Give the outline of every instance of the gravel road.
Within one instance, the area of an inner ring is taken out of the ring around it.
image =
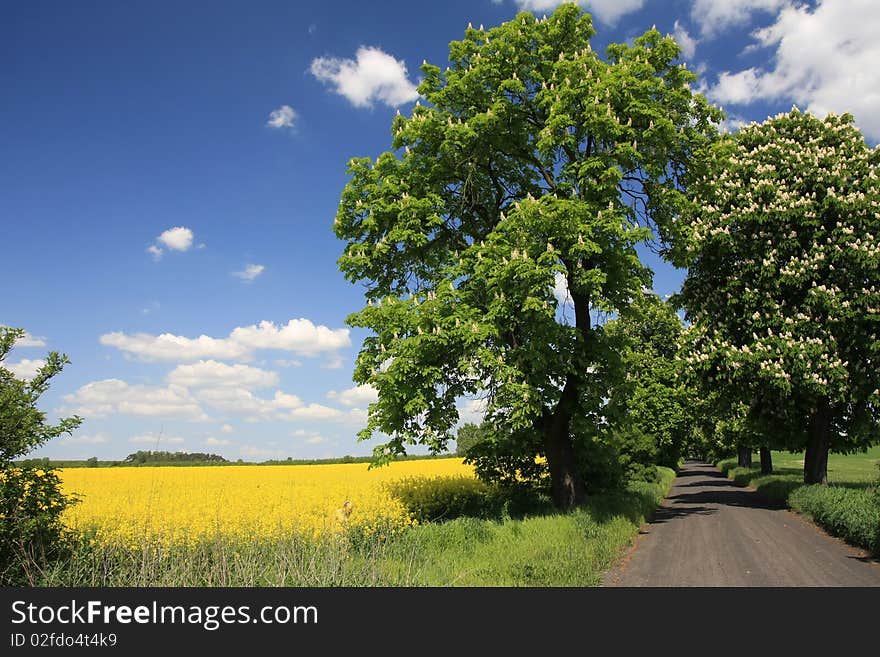
[[[752,490],[736,486],[712,465],[688,461],[679,473],[668,496],[651,521],[644,526],[627,554],[604,578],[604,585],[632,587],[653,586],[681,587],[808,586],[880,586],[880,564],[863,553],[826,534],[793,512],[771,506]]]

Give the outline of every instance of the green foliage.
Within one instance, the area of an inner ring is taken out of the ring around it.
[[[674,468],[685,450],[686,442],[694,431],[693,408],[697,401],[695,392],[680,376],[683,363],[681,357],[683,324],[673,307],[652,293],[643,293],[616,319],[609,321],[605,332],[614,347],[619,369],[607,406],[608,425],[620,446],[628,475],[640,477],[643,469],[658,464]]]
[[[832,534],[840,537],[851,544],[880,554],[880,505],[877,500],[875,490],[849,487],[812,485],[799,487],[791,493],[788,499],[790,506],[797,511],[809,517]]]
[[[392,121],[392,151],[351,161],[333,230],[346,244],[338,265],[348,280],[364,285],[368,305],[348,318],[349,325],[370,330],[358,356],[354,379],[379,390],[360,440],[381,433],[390,438],[373,453],[379,464],[419,443],[442,452],[459,420],[457,400],[486,392],[491,435],[473,458],[482,473],[511,477],[516,470],[532,470],[537,456],[562,459],[546,442],[561,439],[558,452],[568,454],[592,435],[573,424],[597,425],[609,383],[602,379],[608,348],[590,313],[620,311],[650,282],[650,272],[639,260],[636,247],[652,235],[645,226],[653,223],[663,238],[673,236],[694,156],[714,135],[721,114],[691,89],[696,77],[678,62],[679,46],[653,29],[625,44],[611,44],[604,60],[589,45],[595,33],[591,17],[569,2],[544,21],[527,13],[489,30],[467,29],[463,40],[450,43],[449,69],[425,63],[419,92],[427,102]],[[553,293],[554,284],[564,281],[574,310],[567,321]],[[561,462],[553,471],[560,475],[570,464]]]
[[[27,467],[7,467],[0,471],[0,585],[26,585],[32,582],[38,568],[63,554],[70,536],[61,521],[61,514],[74,500],[61,493],[61,482],[55,472]]]
[[[496,511],[498,496],[487,484],[473,478],[463,477],[411,477],[398,480],[389,484],[389,492],[403,503],[410,514],[420,523],[447,520],[461,516],[484,517],[493,515]]]
[[[478,425],[474,423],[467,423],[458,428],[456,439],[456,454],[464,458],[474,446],[485,439],[485,431]]]
[[[876,367],[880,353],[880,181],[880,152],[868,146],[848,115],[820,118],[795,110],[757,125],[748,126],[715,144],[707,161],[707,174],[692,186],[692,203],[681,217],[682,238],[675,253],[676,262],[689,270],[680,295],[689,319],[690,371],[708,389],[715,389],[728,409],[743,405],[745,413],[732,413],[744,419],[745,444],[754,444],[748,433],[775,448],[804,449],[811,418],[831,424],[826,429],[832,451],[846,452],[876,443],[880,434],[880,368]]]
[[[123,463],[127,465],[162,464],[172,464],[193,462],[196,463],[227,463],[226,459],[220,455],[204,453],[173,452],[161,451],[145,451],[141,450],[131,454],[124,459]]]
[[[64,530],[60,520],[61,511],[72,501],[62,494],[58,477],[53,472],[33,467],[18,467],[12,461],[54,438],[73,431],[82,422],[80,417],[61,419],[57,425],[47,424],[45,414],[36,407],[39,397],[49,388],[49,381],[69,362],[66,356],[53,351],[31,381],[19,380],[2,364],[17,340],[24,336],[24,330],[0,326],[0,521],[0,584],[25,583],[33,576],[33,570],[58,554],[64,544]]]

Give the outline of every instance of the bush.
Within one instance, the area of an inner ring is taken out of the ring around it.
[[[388,487],[391,494],[402,502],[411,515],[420,523],[451,519],[463,516],[478,517],[492,515],[497,508],[498,496],[491,486],[479,480],[463,476],[457,477],[409,477],[389,483]]]
[[[831,533],[844,539],[849,543],[871,551],[876,554],[880,553],[880,509],[877,490],[836,486],[809,485],[797,488],[789,497],[789,503],[792,508],[808,516]]]
[[[33,566],[43,564],[57,557],[66,550],[68,533],[61,521],[61,514],[74,500],[61,494],[60,481],[55,471],[24,467],[0,470],[0,549],[0,585],[23,585],[32,583],[35,576]]]
[[[388,484],[389,493],[400,500],[414,519],[421,523],[445,521],[463,517],[483,518],[522,517],[528,514],[547,511],[552,507],[549,497],[528,486],[498,486],[465,476],[453,477],[411,477],[398,480]]]

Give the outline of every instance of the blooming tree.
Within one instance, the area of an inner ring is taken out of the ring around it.
[[[880,440],[880,181],[878,177],[879,151],[868,146],[848,114],[821,119],[794,109],[758,125],[752,124],[713,147],[707,175],[693,187],[693,205],[680,219],[685,238],[675,257],[690,268],[682,290],[694,346],[688,365],[707,383],[748,407],[749,421],[778,446],[806,450],[804,476],[807,483],[826,482],[828,450],[846,452],[863,448]]]
[[[564,509],[582,502],[586,491],[578,462],[584,434],[575,424],[590,421],[605,389],[596,374],[604,350],[594,314],[623,308],[650,279],[634,247],[646,238],[649,219],[664,227],[681,202],[682,182],[693,152],[707,141],[720,114],[690,89],[696,77],[678,62],[679,46],[653,29],[628,44],[610,45],[606,61],[591,49],[592,19],[571,2],[544,20],[525,12],[495,29],[467,28],[464,40],[450,43],[450,67],[445,70],[425,62],[419,91],[428,104],[417,103],[410,116],[398,115],[392,125],[394,152],[352,160],[335,223],[335,234],[347,244],[338,264],[349,280],[364,284],[367,306],[347,319],[351,325],[372,330],[359,353],[354,379],[379,390],[361,440],[380,432],[390,438],[373,453],[380,463],[418,443],[442,451],[459,419],[457,403],[464,395],[483,395],[486,399],[487,438],[480,451],[512,466],[535,467],[536,456],[545,456],[555,503]],[[563,314],[553,293],[555,282],[570,300]]]

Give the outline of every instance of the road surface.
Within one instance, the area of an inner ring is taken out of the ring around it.
[[[629,552],[604,578],[604,585],[633,587],[650,586],[688,587],[692,586],[731,587],[758,586],[880,586],[880,564],[859,551],[830,536],[792,512],[769,505],[753,490],[736,486],[713,466],[689,461],[681,470],[668,496],[651,521],[644,526]]]

